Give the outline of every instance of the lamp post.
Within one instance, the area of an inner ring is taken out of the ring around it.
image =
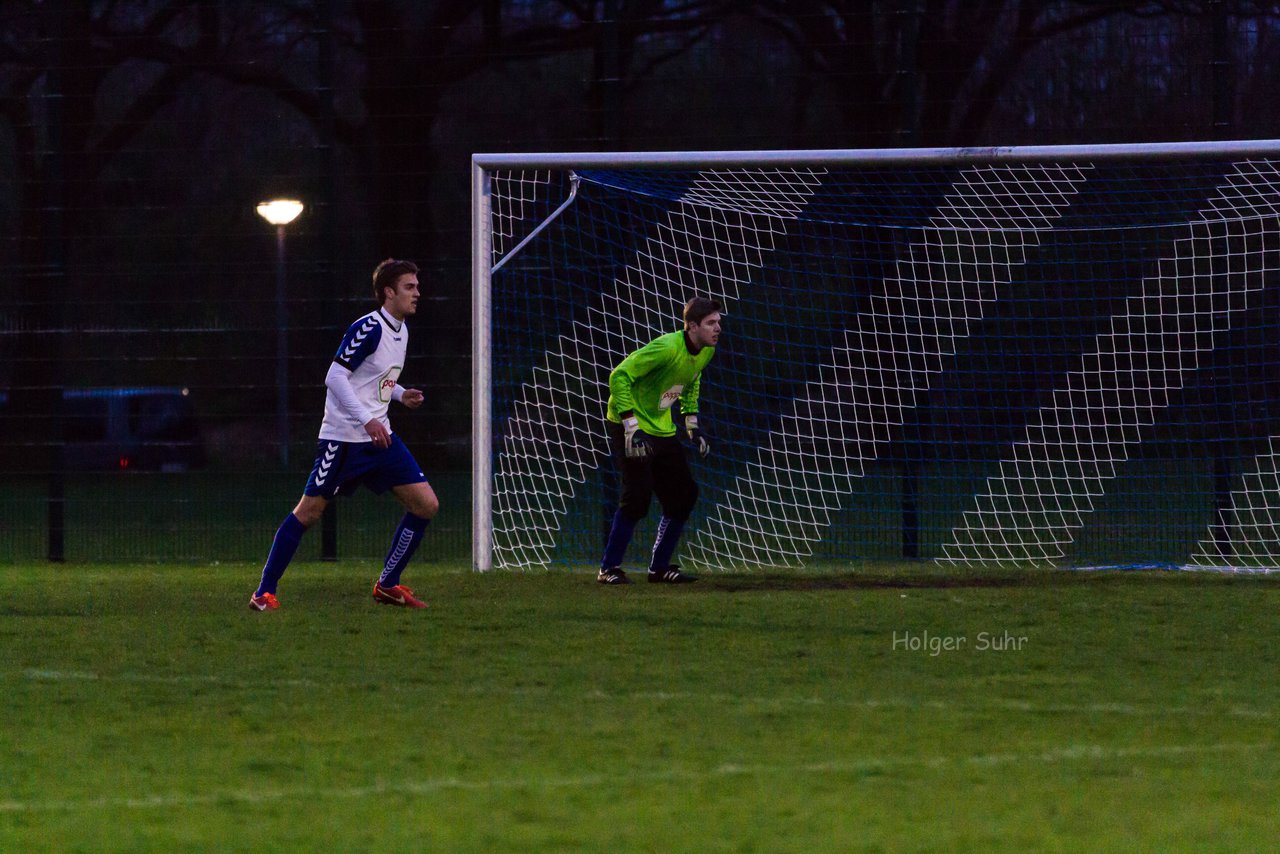
[[[304,206],[300,201],[289,199],[276,199],[259,203],[256,208],[257,213],[265,220],[276,227],[277,239],[276,302],[277,348],[276,382],[277,390],[277,426],[280,461],[283,468],[288,466],[289,433],[287,401],[288,393],[287,342],[288,318],[285,294],[286,270],[286,253],[285,242],[286,226],[295,220],[303,210]]]

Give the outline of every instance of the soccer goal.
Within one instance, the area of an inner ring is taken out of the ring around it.
[[[476,155],[473,159],[474,299],[474,561],[477,569],[591,565],[598,560],[618,493],[603,424],[609,370],[630,351],[679,326],[679,309],[691,295],[710,295],[724,306],[724,337],[702,380],[700,423],[715,438],[712,457],[692,462],[701,492],[676,560],[704,570],[796,567],[833,562],[920,559],[964,566],[1160,566],[1267,572],[1280,564],[1280,140],[1242,142],[976,149],[618,154]]]

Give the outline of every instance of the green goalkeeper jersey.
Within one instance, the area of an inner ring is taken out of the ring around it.
[[[683,414],[697,413],[701,371],[714,355],[715,347],[706,347],[696,354],[689,352],[683,330],[661,336],[627,356],[611,373],[609,378],[610,392],[607,409],[607,420],[621,422],[621,412],[633,411],[639,422],[640,429],[652,436],[672,436],[677,430],[671,415],[671,407],[679,399]]]

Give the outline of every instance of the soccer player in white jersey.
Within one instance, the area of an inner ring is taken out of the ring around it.
[[[329,501],[362,485],[379,494],[390,490],[406,509],[394,536],[380,575],[373,585],[373,600],[378,603],[413,608],[427,607],[399,578],[418,546],[426,527],[439,509],[438,498],[403,441],[392,432],[387,410],[394,400],[413,410],[423,403],[423,392],[399,386],[397,380],[404,366],[408,335],[406,318],[415,314],[420,293],[417,266],[409,261],[388,259],[379,264],[373,275],[373,294],[379,307],[355,321],[345,334],[326,375],[327,394],[315,462],[300,501],[277,530],[257,588],[250,600],[252,610],[262,611],[278,609],[277,586],[304,533],[320,519]]]

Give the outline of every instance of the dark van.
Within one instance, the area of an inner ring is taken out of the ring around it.
[[[205,465],[205,452],[188,389],[169,387],[67,389],[63,395],[65,466],[71,470],[139,470],[179,472]]]

